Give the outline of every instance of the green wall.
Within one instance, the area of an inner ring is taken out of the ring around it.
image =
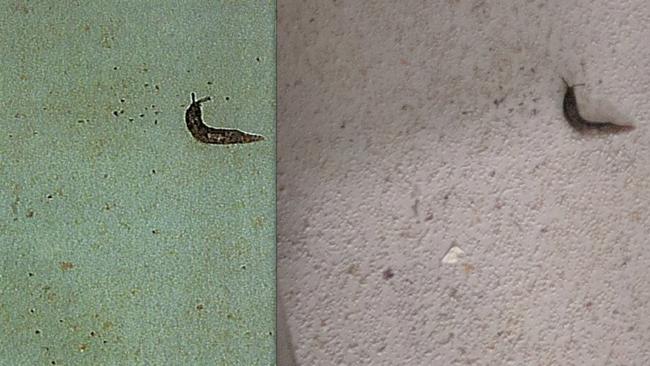
[[[0,124],[0,365],[274,365],[275,353],[275,1],[192,1],[5,1],[0,6]],[[266,136],[266,141],[243,145],[204,145],[190,137],[183,118],[192,93],[213,98],[202,106],[206,124],[240,129]]]

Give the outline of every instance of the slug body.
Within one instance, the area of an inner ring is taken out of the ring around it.
[[[566,82],[566,80],[562,79],[566,87],[566,90],[563,102],[563,112],[566,119],[571,126],[578,131],[595,130],[612,133],[627,131],[633,129],[635,126],[627,125],[621,125],[610,122],[599,122],[586,120],[580,114],[575,93],[575,85],[571,85]]]
[[[209,144],[241,144],[265,140],[263,136],[248,133],[235,129],[219,129],[210,127],[204,124],[202,120],[201,103],[209,101],[211,97],[206,97],[196,100],[194,93],[191,93],[192,102],[186,111],[185,116],[187,127],[193,137],[198,141]]]

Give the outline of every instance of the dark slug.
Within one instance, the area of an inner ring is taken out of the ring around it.
[[[610,133],[614,133],[628,131],[634,129],[634,126],[628,125],[621,125],[610,122],[599,122],[586,120],[581,115],[577,103],[574,87],[584,84],[578,84],[570,85],[563,77],[562,79],[566,87],[566,90],[563,102],[563,112],[565,117],[568,122],[574,129],[579,131],[594,130]]]
[[[196,100],[194,93],[191,93],[192,102],[186,111],[185,116],[187,127],[194,138],[201,142],[209,144],[237,144],[250,143],[264,140],[264,136],[251,134],[235,129],[219,129],[210,127],[204,124],[202,120],[201,103],[209,101],[211,97],[206,97]]]

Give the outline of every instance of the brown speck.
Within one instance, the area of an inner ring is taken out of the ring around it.
[[[21,13],[24,15],[28,14],[30,10],[23,2],[17,2],[14,8],[16,11]]]
[[[499,106],[506,98],[505,96],[499,99],[495,99],[493,102],[495,106]]]
[[[384,280],[388,280],[394,277],[394,274],[391,268],[387,268],[387,269],[383,271],[382,275]]]
[[[359,265],[357,264],[351,264],[346,270],[347,273],[351,275],[355,275],[358,274],[359,269]]]
[[[62,271],[65,271],[70,270],[74,268],[74,264],[70,262],[64,261],[62,262],[60,262],[60,267]]]
[[[463,268],[464,272],[468,274],[474,271],[475,269],[475,267],[471,264],[465,263],[463,266]]]
[[[34,215],[34,211],[32,210],[28,210],[26,214],[27,219],[28,218],[32,218]]]
[[[80,352],[84,352],[88,349],[88,345],[84,343],[83,343],[79,345],[79,350]]]
[[[594,304],[590,301],[586,303],[585,306],[587,309],[591,309],[593,305]]]
[[[196,309],[199,310],[199,311],[204,309],[204,305],[202,304],[198,304],[197,306],[196,304]]]

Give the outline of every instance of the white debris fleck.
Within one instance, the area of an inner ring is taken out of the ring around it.
[[[452,246],[443,258],[441,263],[452,264],[458,263],[458,262],[462,256],[464,256],[465,252],[460,248],[456,246]]]

